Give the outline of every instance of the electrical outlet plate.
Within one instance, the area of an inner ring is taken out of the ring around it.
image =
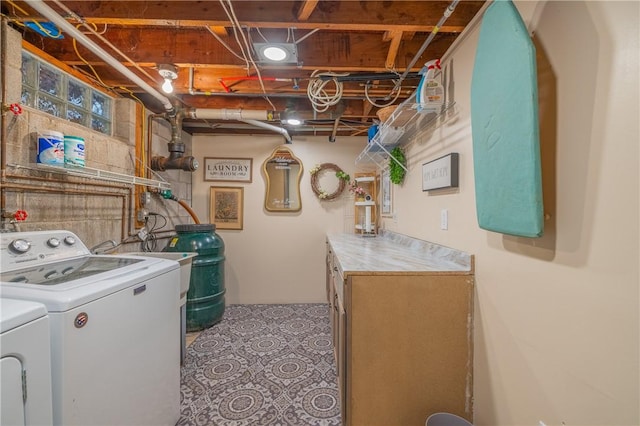
[[[137,213],[137,219],[139,222],[143,222],[148,219],[149,215],[149,214],[148,210],[144,209],[140,209]]]
[[[440,221],[440,229],[443,230],[447,230],[448,228],[448,211],[447,209],[443,209],[441,210]]]
[[[140,239],[140,240],[145,241],[148,235],[148,232],[146,228],[144,227],[142,227],[142,228],[138,230],[137,234]]]
[[[145,206],[151,202],[151,192],[146,191],[140,193],[140,202],[142,206]]]

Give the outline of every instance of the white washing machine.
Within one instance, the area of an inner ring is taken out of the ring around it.
[[[180,404],[180,345],[176,338],[180,332],[179,302],[180,280],[179,263],[172,260],[134,256],[93,255],[73,232],[59,230],[0,234],[0,295],[7,298],[35,301],[45,305],[49,317],[51,338],[52,408],[54,425],[175,425],[179,418]]]
[[[0,425],[6,426],[27,425],[52,425],[52,411],[49,320],[45,306],[39,303],[20,300],[0,299],[0,383]]]

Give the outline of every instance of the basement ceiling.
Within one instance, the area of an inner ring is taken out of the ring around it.
[[[363,135],[376,117],[377,110],[384,105],[401,103],[415,91],[420,79],[418,73],[427,61],[440,58],[483,6],[484,1],[460,1],[441,27],[437,27],[451,1],[333,1],[315,0],[293,1],[280,0],[270,1],[213,0],[205,1],[68,1],[52,0],[45,3],[159,92],[163,81],[157,70],[160,65],[174,65],[177,70],[174,93],[167,95],[175,105],[197,108],[259,110],[275,111],[275,118],[291,113],[305,120],[304,126],[285,126],[291,134],[330,134],[338,119],[338,135]],[[47,21],[30,6],[30,2],[6,0],[2,2],[2,12],[28,43],[95,81],[97,74],[102,82],[123,96],[135,95],[152,111],[159,113],[165,111],[160,102],[110,66],[67,34],[57,39],[43,36],[24,24],[33,21]],[[190,133],[227,134],[262,133],[266,131],[243,123],[224,121],[184,119],[183,128]],[[285,43],[297,51],[297,59],[290,63],[269,63],[260,61],[253,43]],[[435,27],[436,33],[422,54],[417,56]],[[310,97],[306,90],[310,83],[318,90]],[[315,109],[310,99],[317,101]]]

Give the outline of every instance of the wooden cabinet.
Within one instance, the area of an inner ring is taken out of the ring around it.
[[[377,227],[377,199],[378,195],[377,188],[377,178],[375,173],[354,173],[354,181],[366,192],[361,200],[356,193],[355,210],[355,233],[362,234],[375,235]]]
[[[346,341],[346,318],[344,306],[341,293],[342,291],[344,279],[337,265],[333,252],[327,243],[327,265],[328,299],[330,310],[329,314],[334,352],[334,356],[336,363],[340,403],[341,407],[345,407],[345,378],[346,368],[345,355],[346,351],[345,347]],[[346,410],[341,410],[342,424],[345,424],[345,416]]]
[[[384,258],[378,259],[376,267],[368,270],[348,267],[354,254],[334,249],[330,238],[327,247],[332,266],[331,275],[331,320],[338,374],[343,424],[368,426],[383,425],[424,425],[426,418],[436,412],[451,412],[472,421],[472,359],[473,262],[469,255],[468,270],[452,270],[445,261],[442,268],[426,267],[422,271],[414,265],[404,270],[389,265],[386,271]],[[395,241],[381,241],[382,237],[370,238],[351,236],[357,249],[367,250],[368,241],[376,240],[376,248],[381,257],[386,255],[383,246],[388,246],[390,252],[400,253]],[[369,258],[364,264],[377,260]]]

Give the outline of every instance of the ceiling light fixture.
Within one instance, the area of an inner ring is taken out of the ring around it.
[[[294,63],[298,63],[297,51],[297,47],[295,43],[253,43],[254,48],[260,62]]]
[[[168,64],[159,64],[158,67],[158,71],[161,77],[164,79],[164,83],[162,85],[162,90],[168,94],[173,92],[173,80],[177,79],[177,72],[178,70],[176,66]]]
[[[293,125],[293,126],[297,126],[302,124],[302,122],[300,119],[294,118],[290,118],[286,119],[286,124]]]

